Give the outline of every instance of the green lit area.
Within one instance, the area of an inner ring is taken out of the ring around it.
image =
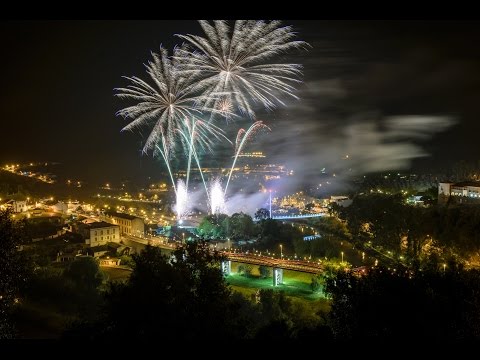
[[[273,289],[277,291],[284,291],[286,295],[312,301],[324,298],[322,288],[313,293],[310,285],[313,274],[298,272],[296,271],[284,270],[283,275],[283,284],[278,286],[273,287],[272,271],[270,267],[270,275],[266,278],[262,278],[259,271],[259,267],[252,265],[252,269],[250,275],[248,276],[239,273],[239,266],[244,265],[236,262],[232,262],[232,272],[230,276],[226,277],[226,281],[234,291],[240,292],[249,298],[256,293],[257,289]]]

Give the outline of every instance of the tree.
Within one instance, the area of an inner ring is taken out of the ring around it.
[[[254,234],[255,230],[255,225],[252,219],[249,215],[242,213],[234,213],[229,220],[231,236],[238,239],[244,238],[248,239]]]
[[[357,340],[369,340],[367,339],[401,341],[415,339],[430,339],[451,341],[470,339],[480,339],[480,301],[477,295],[480,290],[480,272],[472,270],[468,271],[457,269],[445,273],[426,270],[413,274],[409,272],[391,272],[384,268],[378,268],[361,277],[351,273],[338,272],[336,277],[327,280],[326,291],[333,297],[329,319],[336,338],[342,340],[352,339]]]
[[[263,319],[266,323],[274,321],[280,321],[288,319],[288,315],[291,311],[291,300],[288,299],[283,291],[276,291],[269,289],[261,289],[260,292],[260,302]]]
[[[253,269],[252,265],[248,264],[242,264],[238,266],[238,273],[246,277],[250,277]]]
[[[120,263],[122,266],[126,266],[132,268],[133,268],[134,264],[134,262],[131,256],[129,255],[122,255],[120,258]]]
[[[224,214],[210,214],[202,219],[202,221],[198,227],[200,235],[209,237],[214,238],[222,238],[226,236],[224,225],[225,220],[228,219],[228,215]]]
[[[101,302],[101,295],[99,290],[105,278],[105,277],[98,264],[97,260],[91,257],[80,257],[69,263],[63,274],[63,278],[67,281],[67,285],[71,290],[73,298],[72,302],[76,305],[76,310],[80,316],[89,319],[95,316],[98,310],[98,307]]]
[[[99,267],[97,260],[92,257],[81,257],[76,259],[68,265],[63,274],[66,278],[71,280],[78,288],[83,289],[88,292],[96,291],[97,289],[102,283],[104,279],[104,276]]]
[[[401,194],[392,195],[378,194],[369,194],[355,197],[352,204],[343,211],[343,215],[348,224],[350,232],[358,242],[371,241],[377,246],[381,246],[395,252],[399,252],[402,248],[402,241],[409,236],[410,231],[411,239],[417,241],[423,230],[419,225],[418,221],[421,209],[404,204],[403,199]]]
[[[16,222],[11,219],[11,210],[0,210],[0,309],[0,339],[11,338],[15,336],[15,328],[11,316],[21,291],[26,284],[32,269],[29,262],[22,251],[20,251],[20,246],[26,242],[25,226],[25,222]]]
[[[271,271],[270,267],[262,265],[260,265],[259,268],[259,272],[261,277],[263,278],[267,278],[271,276]]]
[[[245,264],[244,273],[244,274],[246,277],[250,277],[252,276],[253,266],[249,264]]]
[[[267,219],[259,222],[260,232],[260,239],[255,248],[269,250],[274,252],[279,251],[279,244],[282,244],[283,248],[283,253],[285,254],[294,252],[294,243],[301,238],[303,241],[303,234],[297,227],[293,227],[289,224],[284,224],[278,221],[271,219]]]
[[[317,292],[320,288],[320,284],[318,279],[317,276],[313,276],[311,279],[311,283],[310,285],[312,292]]]
[[[245,328],[248,323],[247,319],[243,319],[238,316],[248,308],[238,297],[233,298],[219,268],[220,255],[210,252],[207,243],[192,243],[184,245],[176,250],[168,257],[162,254],[161,248],[148,246],[139,254],[133,255],[134,269],[128,281],[124,283],[113,283],[107,292],[101,318],[89,326],[84,326],[85,332],[79,331],[71,332],[72,336],[92,337],[99,339],[161,340],[166,342],[181,339],[197,340],[214,338],[219,341],[234,338],[243,338],[248,332]]]
[[[254,217],[257,220],[261,220],[266,219],[270,217],[270,213],[268,209],[264,208],[260,208],[255,212]]]

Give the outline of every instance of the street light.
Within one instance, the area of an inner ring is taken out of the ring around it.
[[[280,245],[281,255],[281,259],[283,259],[283,247],[281,243]]]
[[[344,253],[342,250],[341,254],[342,260],[341,262],[343,263],[344,262],[344,258],[343,255],[344,257]]]
[[[443,270],[445,274],[446,265],[445,262],[443,265]]]
[[[185,243],[185,240],[184,236],[185,238],[185,233],[182,233],[182,237],[183,239],[182,243]]]

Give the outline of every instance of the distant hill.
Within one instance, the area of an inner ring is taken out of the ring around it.
[[[12,198],[24,198],[27,196],[47,196],[51,195],[55,188],[55,184],[49,184],[36,179],[25,176],[17,175],[4,170],[0,170],[0,197],[5,198],[7,197]]]

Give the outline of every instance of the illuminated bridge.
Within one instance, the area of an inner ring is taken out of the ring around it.
[[[321,262],[298,260],[278,259],[266,256],[225,251],[220,253],[227,258],[221,262],[221,269],[224,275],[227,276],[231,274],[231,261],[256,265],[261,265],[271,267],[273,268],[273,285],[277,286],[283,283],[283,270],[290,270],[314,274],[320,273],[324,271],[324,267]]]
[[[224,275],[231,275],[231,261],[242,263],[267,266],[273,268],[273,285],[277,286],[283,283],[283,270],[290,270],[307,273],[316,274],[322,273],[325,269],[325,266],[319,261],[292,260],[284,259],[278,259],[267,256],[263,256],[258,254],[249,254],[224,251],[220,253],[227,258],[221,262],[221,269]],[[360,276],[366,274],[367,270],[365,266],[349,269],[352,273]]]
[[[291,215],[277,216],[272,216],[272,219],[279,220],[298,219],[310,218],[317,217],[321,217],[328,216],[328,214],[326,213],[314,213],[312,214]]]
[[[261,265],[288,270],[291,270],[309,273],[316,274],[320,273],[324,271],[324,266],[319,262],[299,260],[295,260],[279,259],[261,255],[247,254],[242,253],[228,252],[225,251],[220,253],[225,256],[228,260],[242,263],[246,263],[256,265]]]
[[[303,239],[304,241],[308,241],[316,239],[321,238],[321,235],[315,234],[316,235],[304,236]]]

